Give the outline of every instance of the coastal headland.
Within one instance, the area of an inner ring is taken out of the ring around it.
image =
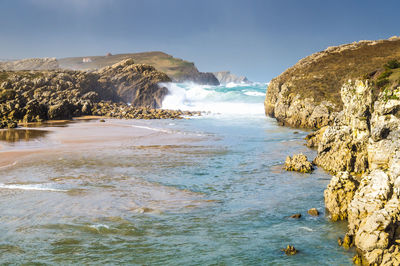
[[[348,220],[348,232],[340,243],[346,248],[356,246],[357,254],[352,261],[368,265],[400,265],[400,188],[400,140],[400,38],[394,37],[387,40],[365,41],[329,48],[303,59],[273,80],[269,85],[265,101],[265,110],[267,115],[274,117],[283,125],[298,127],[318,129],[307,137],[307,145],[319,151],[313,162],[334,175],[324,194],[326,207],[333,221]]]

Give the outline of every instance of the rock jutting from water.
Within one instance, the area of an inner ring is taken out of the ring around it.
[[[324,192],[325,204],[332,220],[348,220],[348,231],[343,240],[342,247],[349,248],[354,245],[358,252],[354,262],[366,264],[400,265],[399,246],[400,242],[400,66],[398,54],[400,50],[400,37],[393,37],[387,40],[371,41],[362,41],[330,48],[303,59],[270,82],[265,101],[265,111],[267,115],[274,117],[282,124],[297,127],[319,129],[307,137],[307,145],[317,149],[318,153],[314,163],[335,175]]]
[[[294,255],[298,253],[298,251],[295,247],[291,245],[287,245],[287,247],[281,250],[287,255],[290,256],[290,255]]]
[[[311,173],[313,170],[313,166],[311,162],[309,162],[307,156],[302,154],[295,154],[297,155],[293,155],[293,157],[287,156],[286,160],[285,161],[285,170],[290,171],[295,171],[303,173]]]
[[[346,236],[350,246],[354,244],[359,252],[364,264],[398,265],[400,261],[399,245],[400,241],[400,101],[400,87],[395,82],[393,86],[385,87],[378,95],[374,97],[375,83],[369,80],[357,80],[348,82],[342,86],[341,93],[344,106],[332,125],[322,129],[323,133],[315,133],[309,139],[318,144],[318,154],[315,160],[316,164],[331,172],[336,173],[324,193],[326,207],[334,221],[348,219],[348,232]]]

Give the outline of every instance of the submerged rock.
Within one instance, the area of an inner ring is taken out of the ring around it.
[[[299,213],[295,214],[294,214],[289,217],[289,218],[296,219],[300,219],[302,215]]]
[[[285,170],[290,171],[295,171],[303,173],[311,173],[313,169],[313,167],[312,163],[308,161],[307,156],[302,154],[296,154],[298,155],[293,155],[293,157],[287,156],[285,163]]]

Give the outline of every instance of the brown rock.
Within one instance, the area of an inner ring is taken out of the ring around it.
[[[296,154],[298,155],[293,155],[293,157],[287,156],[285,163],[285,170],[290,171],[295,171],[303,173],[308,173],[312,172],[313,168],[313,167],[312,163],[308,161],[307,156],[306,156],[302,154]]]
[[[298,253],[298,249],[297,251],[294,246],[288,245],[287,246],[287,247],[281,250],[284,251],[286,255],[294,255]]]
[[[300,219],[302,215],[299,213],[295,214],[294,214],[289,217],[295,219]]]
[[[319,216],[319,212],[316,208],[312,208],[308,210],[307,213],[312,216]]]

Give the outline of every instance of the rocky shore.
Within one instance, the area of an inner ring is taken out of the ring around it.
[[[348,220],[348,233],[337,242],[345,248],[356,246],[357,254],[353,261],[367,265],[400,265],[400,64],[397,56],[400,45],[399,37],[387,40],[377,41],[365,41],[337,47],[333,47],[304,59],[270,83],[265,102],[266,114],[274,117],[283,125],[318,129],[307,137],[307,145],[317,149],[318,153],[313,163],[334,174],[324,194],[325,204],[332,221]],[[344,72],[349,66],[355,68],[356,59],[350,55],[358,55],[372,60],[357,65],[357,70]],[[345,65],[333,67],[326,62],[333,58],[346,57],[340,61]],[[314,77],[313,71],[319,67],[327,72],[318,78]],[[319,98],[302,94],[302,90],[312,91],[315,87],[314,93],[320,93]],[[316,88],[317,79],[327,82],[324,86]],[[366,73],[359,73],[357,79],[351,78],[361,69]],[[343,80],[341,86],[336,85]]]
[[[338,114],[333,124],[322,129],[311,137],[310,142],[317,143],[318,154],[314,161],[318,165],[335,174],[324,193],[326,207],[330,214],[333,221],[348,219],[348,231],[347,236],[357,248],[363,264],[399,265],[400,261],[399,245],[400,241],[400,122],[400,86],[385,88],[375,100],[373,94],[374,89],[373,84],[370,80],[357,80],[346,84],[341,88],[342,99],[344,103],[343,111]],[[311,140],[313,138],[320,138],[317,140]]]
[[[317,129],[332,123],[335,117],[335,113],[343,110],[343,104],[340,98],[340,88],[348,79],[356,79],[364,75],[375,71],[380,68],[388,61],[395,58],[400,54],[400,37],[393,37],[387,40],[369,41],[362,41],[334,47],[330,47],[323,51],[311,55],[301,60],[277,77],[271,80],[269,84],[264,104],[266,115],[276,118],[279,123],[283,125],[294,127]]]
[[[131,58],[113,65],[103,68],[95,72],[64,70],[24,71],[0,71],[0,128],[11,128],[17,126],[17,123],[40,122],[47,120],[71,119],[73,117],[85,115],[101,115],[111,117],[149,119],[172,118],[180,118],[186,115],[193,115],[194,113],[178,111],[158,110],[164,97],[168,92],[167,88],[157,84],[171,81],[167,75],[158,71],[154,67],[141,64],[135,64]]]

